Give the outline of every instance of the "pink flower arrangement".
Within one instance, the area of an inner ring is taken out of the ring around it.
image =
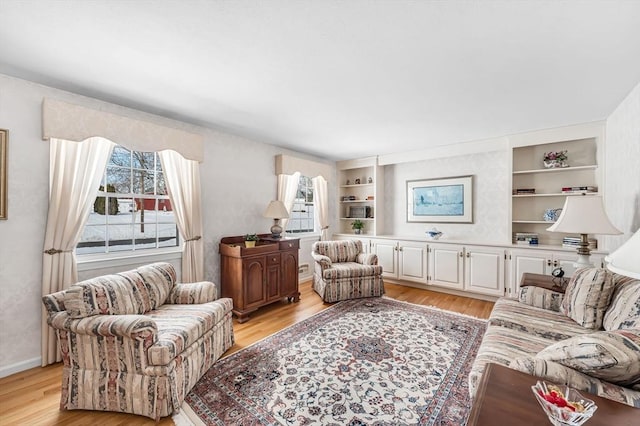
[[[563,150],[565,151],[549,152],[545,152],[544,155],[544,161],[550,161],[554,160],[561,161],[566,161],[567,159],[567,150]]]

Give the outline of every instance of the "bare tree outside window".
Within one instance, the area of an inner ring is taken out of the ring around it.
[[[293,233],[305,233],[314,231],[314,197],[312,179],[305,176],[300,176],[297,193],[293,205],[290,217],[287,226],[286,232]]]
[[[102,253],[169,247],[178,245],[178,234],[175,218],[166,188],[165,178],[157,152],[147,152],[131,151],[121,146],[116,146],[107,165],[101,186],[97,194],[94,211],[90,215],[82,236],[76,248],[77,254]],[[109,205],[117,201],[117,206]]]

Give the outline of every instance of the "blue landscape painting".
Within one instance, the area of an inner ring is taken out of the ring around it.
[[[453,185],[426,187],[420,187],[414,188],[414,216],[464,216],[464,184]]]

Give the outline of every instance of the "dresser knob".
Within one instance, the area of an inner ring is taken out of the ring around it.
[[[290,248],[294,245],[291,243],[288,244],[289,248]]]
[[[277,260],[274,256],[273,261],[275,262]]]

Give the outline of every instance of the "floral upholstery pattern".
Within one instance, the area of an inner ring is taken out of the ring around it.
[[[312,256],[314,260],[314,269],[313,288],[322,298],[326,302],[330,303],[349,299],[380,296],[384,294],[384,289],[382,277],[382,266],[377,264],[378,260],[376,255],[362,253],[362,243],[358,240],[344,240],[342,241],[321,241],[314,243],[312,250]]]
[[[640,280],[620,275],[614,274],[614,292],[608,309],[605,314],[603,322],[603,328],[610,331],[623,328],[640,328]]]
[[[216,300],[215,284],[209,283],[177,284],[175,271],[169,263],[158,263],[118,274],[99,277],[76,284],[69,289],[42,297],[48,313],[48,323],[56,330],[64,364],[60,408],[126,412],[158,419],[179,410],[186,395],[199,379],[234,342],[231,314],[232,300],[223,298]]]
[[[469,392],[473,398],[486,365],[491,362],[506,366],[553,382],[566,384],[579,390],[640,408],[640,378],[637,371],[640,367],[638,349],[640,345],[637,326],[640,294],[637,281],[601,269],[592,268],[577,271],[571,281],[575,287],[563,298],[550,290],[528,286],[522,287],[518,299],[500,298],[495,304],[488,322],[488,326],[469,376]],[[605,327],[618,327],[614,330],[598,332],[592,328],[600,321],[599,329],[604,322]],[[568,315],[563,311],[566,302]],[[579,323],[583,320],[586,326]]]
[[[596,330],[601,328],[604,315],[606,309],[609,305],[614,286],[613,275],[610,271],[602,268],[584,268],[576,271],[571,278],[567,286],[562,304],[561,311],[566,315],[584,327]]]

